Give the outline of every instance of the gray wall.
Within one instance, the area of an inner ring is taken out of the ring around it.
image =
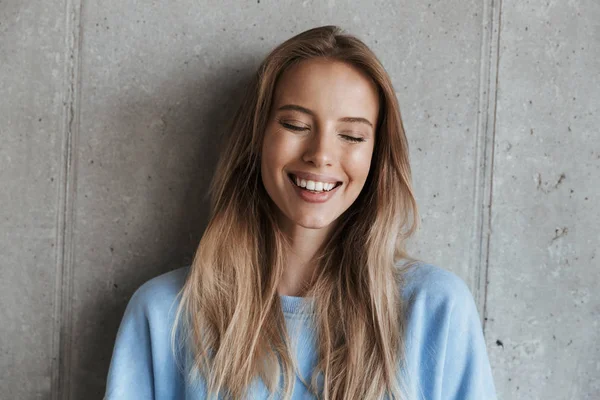
[[[458,273],[470,286],[479,306],[498,392],[501,399],[600,399],[600,265],[599,244],[600,90],[600,3],[596,0],[548,1],[457,0],[437,1],[208,1],[154,2],[29,0],[0,2],[0,336],[0,389],[2,398],[101,399],[119,319],[132,292],[147,279],[188,263],[206,224],[208,205],[205,193],[214,168],[219,133],[251,71],[273,46],[294,34],[317,25],[336,23],[363,38],[379,55],[395,83],[410,143],[414,180],[423,226],[411,246],[414,255]]]

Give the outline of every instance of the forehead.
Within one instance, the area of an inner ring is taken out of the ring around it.
[[[288,68],[281,76],[275,88],[274,109],[287,104],[293,104],[308,108],[324,117],[330,115],[334,117],[361,117],[366,118],[375,123],[379,107],[377,88],[370,78],[364,72],[349,64],[341,61],[318,58],[316,59],[304,60]]]

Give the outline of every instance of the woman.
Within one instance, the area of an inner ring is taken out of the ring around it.
[[[330,25],[301,33],[275,48],[261,64],[230,127],[230,135],[211,186],[211,217],[191,266],[159,276],[140,287],[131,299],[119,329],[108,378],[107,399],[141,399],[266,398],[381,399],[495,399],[494,387],[479,318],[471,293],[459,277],[436,266],[421,263],[405,254],[405,242],[417,228],[418,213],[411,185],[408,147],[394,90],[382,65],[364,43]]]

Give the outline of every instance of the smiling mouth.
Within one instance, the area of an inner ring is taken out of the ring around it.
[[[330,189],[316,190],[307,189],[307,187],[304,187],[296,184],[296,176],[290,173],[288,176],[292,184],[297,187],[306,191],[316,193],[326,193],[331,191],[335,189],[343,184],[343,182],[338,182],[332,187]]]

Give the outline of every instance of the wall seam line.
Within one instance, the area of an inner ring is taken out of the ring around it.
[[[487,318],[487,286],[489,263],[489,252],[491,229],[491,220],[493,169],[493,159],[495,139],[495,121],[497,97],[499,52],[499,40],[501,1],[497,4],[494,0],[483,0],[483,30],[480,57],[480,75],[476,143],[476,160],[473,203],[474,217],[473,244],[474,248],[471,254],[471,286],[474,292],[479,312],[482,317],[482,328],[484,332]]]
[[[484,296],[483,309],[484,322],[483,329],[485,334],[487,318],[487,308],[488,304],[487,300],[489,281],[489,270],[490,246],[492,231],[493,184],[494,182],[493,176],[494,168],[496,135],[497,117],[498,90],[499,82],[500,50],[502,22],[502,8],[503,0],[499,0],[497,16],[496,20],[497,24],[497,32],[494,38],[495,46],[495,69],[494,92],[494,96],[492,120],[492,142],[489,147],[491,149],[490,158],[489,187],[489,203],[487,221],[487,238],[486,251]]]
[[[58,188],[57,230],[56,235],[57,250],[55,269],[56,274],[54,300],[53,353],[51,377],[51,399],[56,400],[70,399],[72,319],[73,265],[72,254],[74,219],[73,204],[75,204],[75,193],[77,170],[76,153],[78,148],[80,83],[81,20],[82,0],[65,0],[65,97],[63,103],[63,117],[61,167],[61,173]]]

